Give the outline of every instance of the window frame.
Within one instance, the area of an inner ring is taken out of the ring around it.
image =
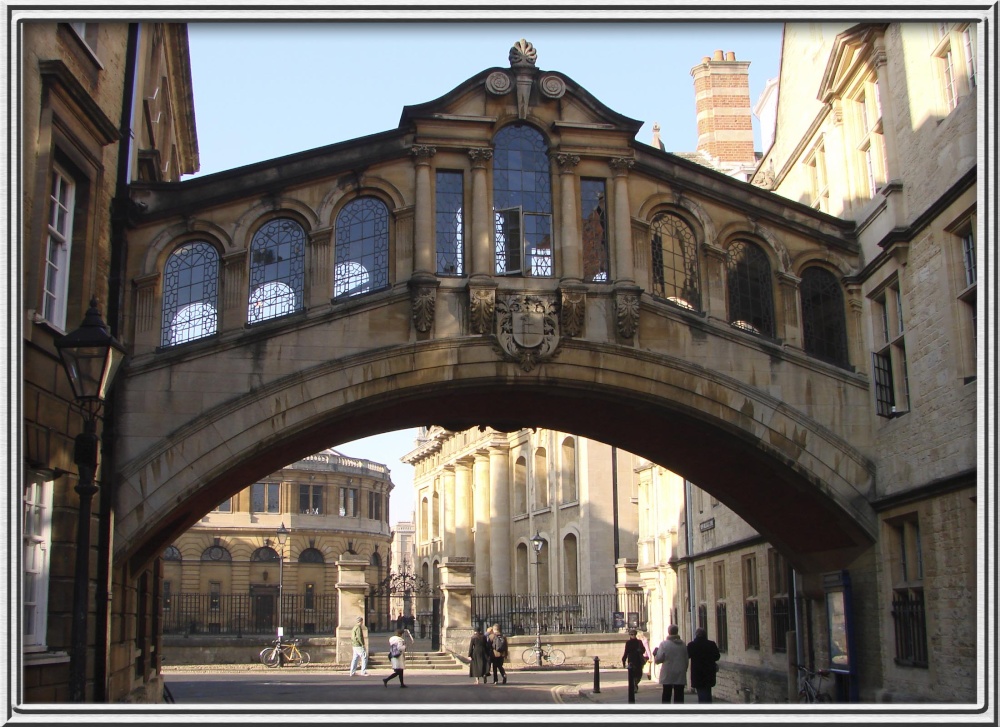
[[[221,282],[221,258],[215,245],[205,239],[194,239],[178,244],[165,261],[162,276],[162,310],[160,344],[162,348],[171,348],[218,335],[220,314],[219,305],[219,290]],[[178,334],[179,318],[188,311],[200,311],[198,324],[186,323],[186,327]],[[180,255],[187,251],[203,256],[201,261],[193,263],[182,261]],[[193,278],[198,268],[203,279],[196,282],[183,282],[189,275]],[[191,291],[201,290],[201,297],[186,299]],[[198,328],[202,329],[200,334],[192,335]]]
[[[47,650],[48,609],[52,542],[52,519],[54,482],[41,473],[28,471],[22,497],[22,553],[24,566],[22,576],[22,628],[30,623],[33,627],[29,630],[21,630],[25,653],[42,652]],[[33,574],[31,586],[27,583],[29,573]],[[32,612],[30,617],[25,613],[29,608]]]
[[[369,193],[350,200],[338,212],[334,228],[334,244],[333,299],[337,302],[360,296],[378,292],[389,287],[391,249],[391,214],[389,206],[380,198]],[[371,234],[353,235],[359,225],[363,230],[371,214]],[[356,277],[363,282],[344,288]],[[356,272],[359,268],[364,272],[363,276]],[[366,261],[370,262],[371,268],[364,266]]]
[[[247,314],[247,325],[254,325],[295,314],[304,309],[305,291],[305,265],[307,230],[296,220],[287,216],[278,216],[264,222],[255,232],[248,249],[249,267],[249,284]],[[287,258],[278,257],[276,262],[254,260],[257,253],[265,254],[273,250],[279,250],[290,247]],[[283,300],[276,303],[277,295],[269,295],[262,300],[258,296],[260,291],[280,286],[287,291],[281,298],[290,299],[290,306]],[[287,274],[281,274],[276,268],[283,262],[287,263]]]
[[[890,612],[894,622],[895,654],[894,660],[897,666],[929,669],[927,626],[924,593],[924,566],[918,512],[910,512],[884,520],[890,532],[886,539],[890,552],[891,574],[891,603]]]
[[[60,332],[66,332],[66,326],[74,224],[76,212],[77,181],[61,164],[53,163],[48,190],[48,216],[46,222],[46,241],[42,279],[42,318]],[[59,225],[58,210],[63,212],[63,225]],[[56,185],[61,193],[65,190],[65,196],[57,194]]]
[[[726,249],[725,276],[727,315],[729,324],[739,330],[772,339],[777,339],[777,325],[774,300],[773,267],[769,256],[762,246],[752,240],[742,237],[733,240]],[[739,246],[746,250],[753,250],[755,259],[749,261],[745,254],[740,261],[734,251]],[[754,325],[754,320],[758,321],[761,327]]]
[[[938,83],[941,108],[943,115],[947,116],[961,105],[964,99],[975,94],[978,82],[977,77],[976,56],[978,41],[971,24],[951,24],[942,22],[937,25],[937,42],[931,54]]]
[[[672,210],[663,210],[656,213],[650,222],[650,258],[651,292],[654,296],[680,308],[696,311],[701,311],[701,294],[700,263],[698,253],[698,237],[694,227],[685,217]],[[673,241],[669,249],[664,244],[665,238]]]
[[[309,483],[298,483],[298,509],[300,514],[307,515],[325,515],[323,498],[324,492],[324,485]],[[308,506],[303,509],[303,496],[305,496]]]
[[[904,316],[902,308],[902,298],[898,278],[894,276],[869,296],[872,309],[873,344],[875,348],[872,352],[874,392],[877,416],[892,418],[909,412],[911,399],[906,353]]]
[[[848,341],[847,318],[844,291],[835,274],[820,265],[809,264],[800,272],[799,301],[801,315],[802,347],[807,354],[843,368],[850,368],[850,353]]]
[[[608,230],[607,189],[607,180],[603,178],[589,177],[580,177],[580,207],[581,241],[583,257],[583,273],[585,282],[605,283],[610,281],[610,254]]]
[[[250,513],[273,514],[281,514],[280,497],[280,482],[270,482],[265,481],[251,484],[250,489]],[[260,488],[264,488],[262,492],[263,500],[263,509],[257,509],[259,496],[257,494]]]
[[[435,241],[436,275],[448,277],[461,277],[465,275],[465,196],[464,172],[460,170],[446,169],[435,169]],[[445,190],[448,180],[457,180],[459,190]],[[458,202],[457,208],[447,206],[457,198]]]
[[[883,128],[883,116],[881,99],[877,80],[873,73],[860,84],[857,91],[850,97],[855,110],[854,117],[856,140],[855,144],[863,173],[863,189],[872,200],[885,186],[888,180],[888,166]]]

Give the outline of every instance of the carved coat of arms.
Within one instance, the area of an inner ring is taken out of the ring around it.
[[[531,371],[537,364],[554,355],[559,342],[558,306],[556,300],[545,296],[514,294],[498,297],[496,304],[497,338],[501,354],[519,364],[525,372]]]

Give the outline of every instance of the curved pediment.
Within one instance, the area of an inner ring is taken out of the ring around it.
[[[541,70],[534,65],[534,48],[522,39],[511,50],[509,68],[489,68],[470,78],[439,98],[420,104],[404,107],[399,124],[399,129],[420,128],[421,122],[448,120],[493,123],[502,118],[540,118],[557,125],[565,124],[628,132],[632,139],[644,123],[625,116],[608,107],[568,76],[559,72]]]

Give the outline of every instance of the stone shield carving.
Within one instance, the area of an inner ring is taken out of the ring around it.
[[[516,294],[497,297],[496,303],[497,331],[497,341],[501,355],[516,362],[526,373],[555,354],[560,339],[558,305],[555,299],[545,296]]]

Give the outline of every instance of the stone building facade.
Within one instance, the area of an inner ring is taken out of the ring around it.
[[[293,464],[222,501],[168,548],[163,557],[163,597],[165,626],[168,631],[185,630],[196,616],[199,630],[233,635],[239,631],[274,634],[279,625],[286,635],[331,633],[336,624],[337,562],[344,555],[366,559],[365,580],[374,588],[388,575],[390,543],[389,504],[393,484],[386,465],[353,458],[329,448]],[[198,610],[185,618],[179,615],[182,603],[200,601]],[[369,614],[369,620],[387,621],[387,614]],[[287,529],[286,543],[279,542],[279,529]],[[231,602],[236,608],[220,608],[221,602]],[[203,607],[206,599],[211,602],[207,612]],[[281,593],[282,610],[276,606]],[[177,614],[176,624],[167,623]]]
[[[80,324],[92,298],[113,336],[126,343],[129,335],[122,325],[124,287],[121,250],[124,219],[130,209],[126,188],[131,181],[175,181],[198,170],[199,160],[185,25],[165,23],[75,22],[24,22],[20,27],[18,151],[21,163],[19,206],[10,212],[21,243],[19,343],[21,347],[23,506],[22,549],[26,571],[18,621],[22,646],[16,693],[26,703],[140,700],[157,695],[158,664],[141,656],[155,650],[155,568],[148,567],[127,573],[121,564],[110,567],[112,494],[114,398],[109,399],[96,430],[102,441],[90,520],[90,551],[84,566],[87,589],[82,680],[72,678],[73,598],[80,503],[73,440],[84,428],[53,342]]]

